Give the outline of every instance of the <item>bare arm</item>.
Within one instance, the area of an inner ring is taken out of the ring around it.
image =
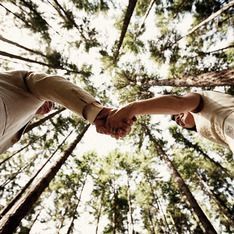
[[[195,110],[199,104],[201,96],[195,93],[190,93],[183,96],[166,95],[143,100],[136,101],[128,104],[120,109],[108,118],[107,126],[111,128],[116,128],[121,127],[122,123],[131,120],[135,116],[139,115],[152,114],[165,114],[172,115]]]
[[[149,99],[136,101],[127,105],[129,109],[132,113],[130,114],[134,115],[155,114],[169,114],[169,115],[182,113],[185,112],[189,112],[195,110],[198,105],[200,101],[200,95],[196,93],[190,93],[183,96],[166,95]]]

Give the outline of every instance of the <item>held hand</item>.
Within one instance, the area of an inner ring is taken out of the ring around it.
[[[119,109],[112,113],[107,117],[106,126],[107,129],[123,129],[127,128],[133,124],[136,120],[136,117],[135,117],[132,104],[129,104]]]
[[[125,136],[130,132],[131,128],[131,124],[127,124],[119,128],[112,129],[106,126],[108,125],[106,124],[108,117],[115,113],[118,110],[113,108],[104,107],[100,113],[99,113],[94,122],[94,123],[96,127],[96,131],[99,133],[111,135],[113,137],[117,139],[121,138]]]

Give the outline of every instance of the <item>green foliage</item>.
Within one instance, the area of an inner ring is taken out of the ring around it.
[[[166,78],[181,79],[185,75],[195,75],[210,71],[217,71],[233,67],[234,58],[232,34],[233,30],[233,7],[224,12],[192,33],[184,37],[187,32],[222,7],[229,1],[213,1],[209,0],[193,1],[172,0],[168,1],[155,0],[152,8],[147,17],[146,13],[151,1],[138,0],[130,22],[117,61],[114,56],[121,32],[128,2],[119,1],[61,0],[40,1],[24,0],[20,1],[4,0],[0,8],[2,31],[3,35],[9,33],[8,28],[15,24],[15,28],[20,28],[25,36],[21,38],[13,36],[12,40],[41,52],[41,54],[30,52],[18,47],[8,47],[16,54],[44,62],[48,67],[37,64],[20,64],[23,69],[38,70],[52,74],[66,75],[69,80],[78,84],[106,105],[114,103],[122,105],[136,100],[150,98],[159,93],[185,93],[191,88],[167,87],[153,87],[152,83],[159,81],[162,77],[161,71],[167,69]],[[165,162],[162,153],[156,148],[144,126],[148,126],[151,135],[155,137],[157,146],[164,150],[167,158],[171,160],[182,177],[208,217],[216,226],[217,232],[232,233],[233,191],[230,174],[233,169],[233,155],[227,150],[199,138],[194,134],[174,128],[170,129],[171,137],[165,129],[165,117],[159,118],[155,124],[150,116],[140,116],[137,120],[128,136],[118,141],[119,147],[114,151],[99,156],[96,152],[79,153],[84,141],[72,153],[39,201],[34,210],[26,219],[27,225],[21,225],[19,232],[28,233],[33,226],[36,211],[43,211],[37,220],[45,231],[50,226],[55,227],[57,233],[67,232],[70,226],[74,233],[80,232],[80,218],[88,213],[90,217],[90,225],[95,226],[99,233],[204,233],[186,197],[181,192]],[[86,123],[76,115],[66,111],[56,116],[24,135],[21,141],[16,146],[0,156],[0,160],[7,160],[1,165],[0,176],[0,208],[3,209],[22,187],[25,181],[31,177],[43,162],[55,152],[62,155],[75,136],[68,137],[71,131],[80,133]],[[16,69],[17,61],[1,60],[2,67]],[[225,87],[227,93],[234,94],[233,86]],[[35,43],[27,42],[28,35]],[[87,142],[91,145],[96,144],[94,140]],[[220,46],[227,41],[227,45]]]

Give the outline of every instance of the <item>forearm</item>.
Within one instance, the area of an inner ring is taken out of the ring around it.
[[[131,106],[132,104],[132,116],[136,115],[153,114],[167,114],[171,115],[186,112],[192,111],[195,107],[197,105],[195,101],[191,101],[187,96],[181,96],[165,95],[163,96],[155,97],[150,99],[142,100],[137,101],[130,104]]]
[[[101,105],[89,105],[87,109],[87,104],[96,102],[95,98],[91,95],[79,87],[68,81],[62,77],[58,76],[52,76],[44,74],[39,73],[29,72],[26,78],[27,85],[29,89],[34,95],[40,99],[52,101],[60,104],[81,116],[85,107],[86,109],[86,115],[88,121],[92,123],[100,111],[101,111],[102,107]]]

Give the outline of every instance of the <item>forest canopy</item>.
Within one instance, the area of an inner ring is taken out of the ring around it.
[[[234,233],[234,222],[233,155],[229,149],[200,138],[197,134],[180,128],[167,116],[143,116],[138,118],[129,135],[122,139],[116,140],[96,133],[94,127],[78,116],[56,104],[54,112],[42,118],[35,118],[20,141],[0,156],[0,233],[97,233],[126,233],[137,234],[176,233],[180,234],[193,233]],[[132,0],[126,1],[100,0],[1,0],[0,5],[0,58],[1,70],[29,70],[61,75],[88,91],[105,105],[118,107],[133,101],[152,97],[161,94],[183,94],[190,91],[207,90],[215,90],[234,95],[234,1],[202,0],[183,1],[179,0]]]

